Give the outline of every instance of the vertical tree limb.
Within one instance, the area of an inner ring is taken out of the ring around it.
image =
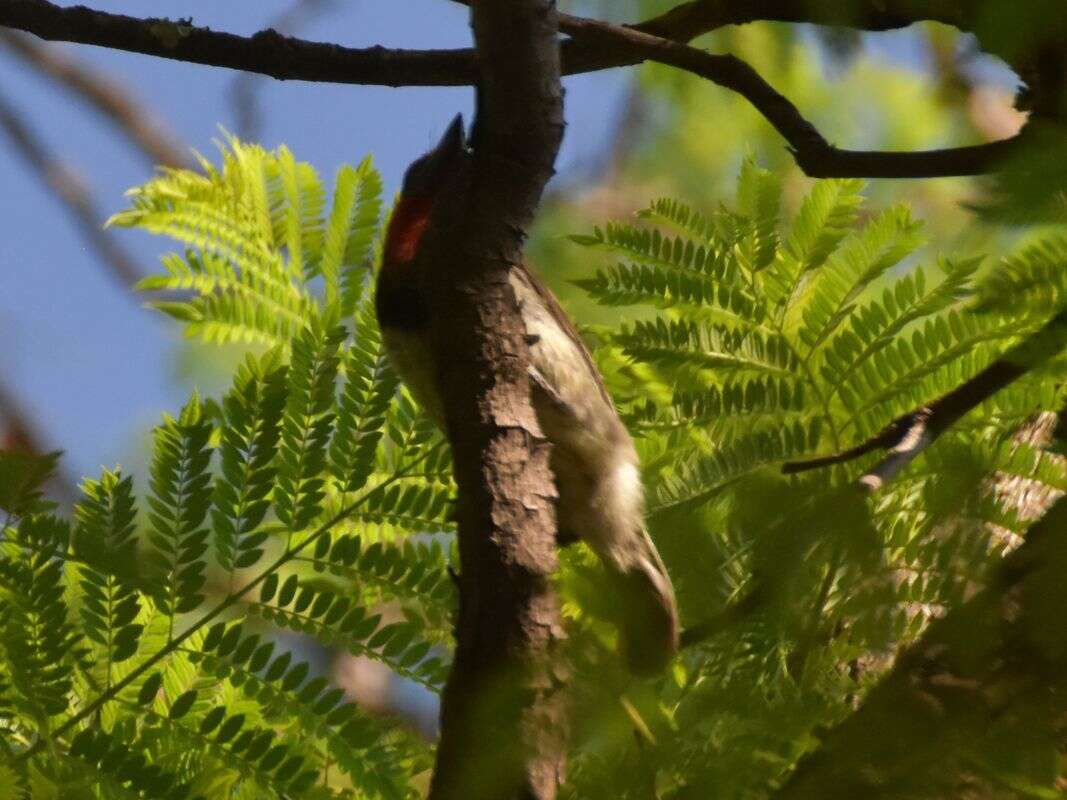
[[[562,676],[556,651],[561,634],[559,605],[550,580],[556,566],[553,480],[548,465],[548,452],[530,402],[527,372],[529,353],[507,271],[520,261],[524,234],[552,172],[563,129],[556,11],[552,0],[481,1],[473,4],[472,18],[481,69],[480,107],[470,167],[439,205],[418,257],[429,280],[435,346],[459,493],[460,600],[456,659],[443,699],[441,736],[430,796],[435,800],[527,798],[555,798],[563,763]]]

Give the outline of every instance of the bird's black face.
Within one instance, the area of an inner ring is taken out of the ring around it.
[[[434,197],[447,182],[453,171],[461,162],[466,152],[466,139],[461,115],[457,115],[447,129],[438,144],[430,151],[411,164],[405,173],[402,188],[402,197]]]
[[[414,162],[405,173],[400,196],[389,223],[383,255],[383,265],[394,266],[410,263],[414,258],[421,240],[428,227],[433,209],[438,197],[449,185],[458,170],[462,169],[466,158],[466,148],[462,117],[458,114],[448,128],[435,148]]]

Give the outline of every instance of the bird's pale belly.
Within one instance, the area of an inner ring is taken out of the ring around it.
[[[546,391],[532,381],[531,398],[544,435],[553,445],[551,463],[559,494],[558,511],[561,540],[583,539],[611,561],[620,543],[643,517],[643,495],[635,449],[614,408],[608,404],[592,376],[577,345],[559,326],[530,287],[518,277],[511,279],[525,324],[530,348],[531,365],[551,391]],[[413,395],[439,427],[444,428],[444,408],[438,392],[434,360],[426,339],[417,333],[386,328],[382,335],[392,362]]]

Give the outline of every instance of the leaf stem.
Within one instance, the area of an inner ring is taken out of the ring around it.
[[[89,717],[156,664],[175,651],[196,632],[217,618],[234,605],[246,594],[254,589],[271,575],[328,532],[373,496],[406,475],[409,470],[425,459],[427,453],[395,473],[383,482],[365,491],[321,525],[307,538],[295,546],[288,546],[280,556],[254,578],[239,589],[231,592],[213,608],[181,634],[171,640],[161,649],[100,695],[92,702],[52,732],[53,739],[61,736]],[[19,761],[30,758],[42,749],[43,740],[39,739],[36,743],[19,755]]]

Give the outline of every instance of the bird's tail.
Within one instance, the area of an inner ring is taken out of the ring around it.
[[[654,674],[663,670],[679,649],[679,629],[678,614],[673,587],[665,567],[647,531],[641,528],[639,553],[624,567],[608,564],[613,580],[618,586],[615,595],[619,600],[618,617],[623,655],[632,673],[642,675]]]

